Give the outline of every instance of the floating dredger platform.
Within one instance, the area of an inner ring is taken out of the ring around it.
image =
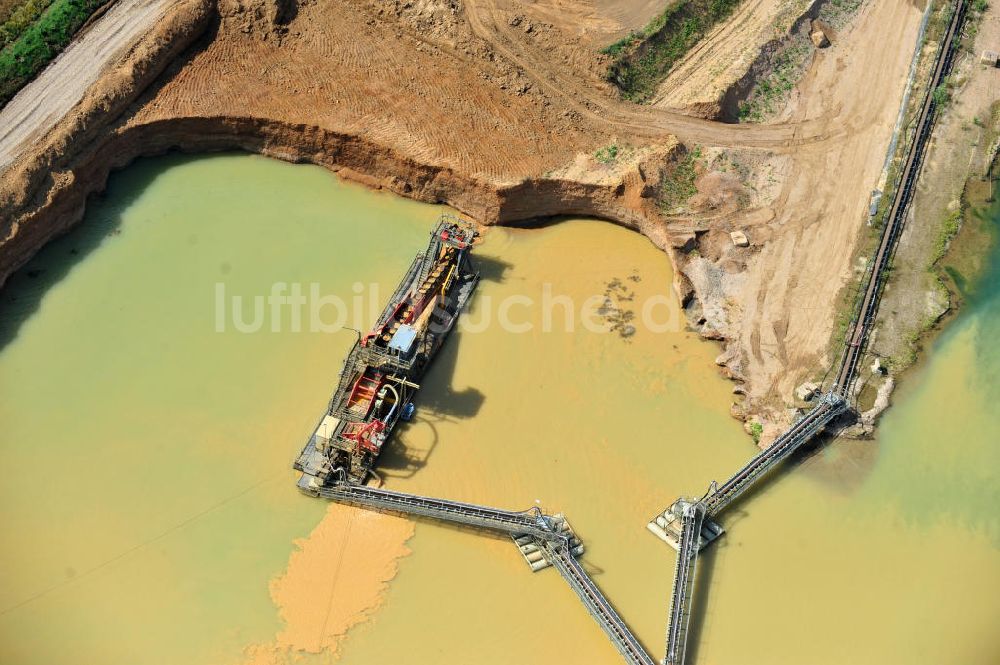
[[[472,224],[451,215],[444,215],[438,222],[426,251],[418,254],[371,331],[357,340],[344,363],[337,386],[327,409],[293,466],[302,473],[298,487],[313,495],[321,488],[334,482],[360,484],[366,481],[394,427],[399,420],[410,420],[414,410],[413,399],[424,373],[471,296],[480,276],[468,255],[478,233]]]

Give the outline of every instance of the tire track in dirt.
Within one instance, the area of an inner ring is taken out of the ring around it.
[[[538,172],[571,154],[571,145],[579,143],[579,131],[559,132],[552,141],[538,142],[537,137],[551,135],[536,100],[499,89],[480,68],[456,67],[456,58],[438,48],[402,48],[385,50],[387,24],[368,25],[356,12],[320,12],[304,6],[300,20],[319,23],[305,38],[287,40],[279,47],[274,43],[229,39],[224,27],[217,39],[182,68],[135,117],[134,122],[144,122],[173,115],[279,117],[308,126],[317,125],[339,131],[355,131],[422,161],[446,165],[492,180],[508,181],[527,166]],[[246,85],[253,78],[265,79],[266,85]],[[402,33],[393,37],[405,43],[413,39]],[[335,67],[316,66],[317,61],[335,62]],[[334,38],[350,33],[351,39]]]
[[[822,119],[808,119],[777,125],[733,125],[697,118],[670,110],[633,105],[610,98],[605,93],[583,83],[562,68],[552,66],[546,54],[536,53],[524,40],[520,39],[498,15],[500,10],[496,0],[470,0],[464,4],[467,19],[474,32],[546,89],[549,94],[559,97],[563,102],[591,120],[644,136],[672,134],[686,141],[720,146],[762,148],[784,151],[810,144],[821,144],[839,138],[841,131],[830,129]],[[517,44],[516,50],[509,44]]]
[[[921,14],[906,0],[889,0],[866,5],[853,29],[842,33],[839,45],[818,53],[814,65],[800,85],[802,103],[792,111],[793,118],[828,113],[832,122],[849,129],[845,138],[821,152],[798,152],[791,155],[793,175],[783,184],[781,214],[774,222],[779,231],[750,266],[735,320],[738,324],[738,346],[747,350],[745,367],[749,380],[748,399],[753,403],[770,402],[772,419],[781,423],[783,410],[798,383],[811,377],[825,352],[833,331],[838,292],[851,276],[851,261],[866,215],[869,193],[878,180],[904,87]],[[886,49],[885,44],[899,44],[899,49]]]

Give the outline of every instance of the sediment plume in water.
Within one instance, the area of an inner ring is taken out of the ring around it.
[[[389,583],[396,575],[399,560],[411,553],[406,544],[414,531],[414,524],[406,519],[332,503],[324,518],[308,537],[297,541],[285,572],[270,583],[270,594],[285,625],[272,643],[254,645],[247,649],[244,665],[279,665],[293,661],[300,652],[337,654],[341,643],[350,628],[368,620],[381,605]]]

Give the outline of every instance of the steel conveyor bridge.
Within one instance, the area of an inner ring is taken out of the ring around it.
[[[630,665],[657,665],[573,555],[571,538],[562,527],[564,520],[561,516],[545,515],[538,507],[523,511],[508,511],[480,505],[441,499],[341,482],[334,485],[312,489],[309,493],[334,501],[370,509],[413,515],[520,537],[527,535],[534,539],[546,560],[555,567],[584,603],[588,610]]]
[[[666,638],[666,655],[664,661],[665,665],[680,665],[684,660],[690,616],[690,600],[693,593],[697,557],[700,549],[699,543],[702,524],[706,515],[706,508],[704,503],[700,501],[693,503],[684,503],[681,513],[681,529],[677,559],[671,595],[671,600]]]
[[[938,109],[933,92],[944,80],[951,70],[962,23],[968,4],[966,0],[957,0],[934,68],[900,175],[896,182],[896,190],[892,205],[884,218],[884,226],[877,252],[870,266],[864,291],[851,324],[835,382],[835,390],[849,399],[870,334],[875,324],[882,293],[894,253],[906,219],[907,209],[913,193],[926,147],[930,138]]]
[[[580,564],[572,555],[568,547],[562,543],[550,541],[543,544],[545,555],[579,597],[593,617],[599,624],[629,665],[656,665],[656,661],[649,655],[627,625]]]
[[[562,541],[565,537],[559,532],[558,525],[560,518],[547,515],[536,507],[522,512],[504,510],[473,504],[404,493],[342,482],[334,485],[318,488],[313,491],[316,495],[331,500],[377,510],[413,515],[513,535],[529,535],[543,541]]]
[[[712,489],[703,499],[692,501],[679,499],[670,510],[680,515],[677,542],[677,560],[672,590],[667,632],[667,649],[664,665],[681,665],[684,661],[697,557],[702,545],[702,527],[706,519],[716,516],[777,465],[801,446],[815,437],[835,418],[847,409],[847,401],[837,393],[832,391],[823,395],[814,407],[768,447],[757,454],[724,483]]]
[[[756,455],[726,481],[704,499],[708,518],[714,517],[740,496],[758,480],[802,445],[817,436],[830,421],[847,410],[847,401],[834,391],[822,396],[815,407],[807,413],[769,446]]]

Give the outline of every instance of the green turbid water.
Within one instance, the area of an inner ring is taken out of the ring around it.
[[[354,334],[338,324],[367,328],[443,210],[348,185],[321,169],[241,155],[144,159],[113,177],[78,229],[49,245],[0,292],[0,663],[13,665],[321,663],[509,664],[523,661],[617,663],[620,657],[553,569],[532,573],[510,541],[425,523],[387,535],[372,560],[391,561],[390,582],[371,591],[379,600],[340,625],[348,594],[359,594],[366,554],[349,551],[359,529],[382,530],[386,517],[366,521],[296,493],[291,462],[322,412]],[[754,454],[754,445],[728,413],[732,388],[712,367],[717,348],[682,329],[666,257],[638,234],[599,221],[567,220],[537,230],[489,229],[475,252],[485,275],[462,327],[449,339],[422,384],[415,421],[398,431],[380,469],[387,487],[506,507],[564,511],[586,544],[584,564],[656,658],[661,657],[675,552],[644,529],[647,521],[681,494],[699,495]],[[906,379],[874,442],[834,442],[787,466],[721,518],[728,533],[700,557],[690,662],[704,665],[994,663],[1000,661],[1000,522],[997,517],[1000,425],[1000,270],[993,271],[972,296],[968,308],[934,346],[926,366]],[[297,323],[289,307],[272,311],[266,297],[295,289],[308,298]],[[644,303],[653,303],[653,330],[642,318]],[[345,312],[310,295],[347,302]]]
[[[435,209],[345,186],[320,168],[299,168],[245,155],[199,159],[169,158],[141,162],[112,178],[105,198],[92,204],[80,229],[48,246],[0,295],[0,468],[7,470],[0,488],[0,662],[12,665],[42,663],[217,663],[237,660],[247,643],[273,634],[280,624],[268,593],[268,580],[284,570],[294,538],[308,534],[324,513],[321,504],[296,495],[290,462],[325,402],[353,334],[270,333],[242,334],[231,325],[217,333],[215,284],[224,283],[229,295],[267,295],[275,282],[320,283],[323,292],[351,294],[354,281],[379,283],[388,295],[437,215]]]

